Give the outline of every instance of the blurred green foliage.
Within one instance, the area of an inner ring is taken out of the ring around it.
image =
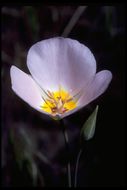
[[[27,163],[27,168],[29,173],[32,177],[33,181],[33,185],[36,186],[37,186],[37,181],[38,177],[41,178],[41,185],[42,183],[44,187],[44,180],[42,175],[40,171],[39,170],[37,162],[35,158],[37,157],[38,158],[43,162],[46,164],[50,164],[49,160],[48,160],[44,154],[38,150],[38,147],[37,134],[34,130],[34,133],[31,133],[31,131],[23,127],[18,129],[14,128],[11,128],[10,131],[10,139],[14,149],[15,157],[17,163],[21,171],[23,168],[24,162]]]
[[[31,6],[25,6],[24,9],[25,13],[26,11],[26,16],[28,20],[28,23],[30,27],[32,36],[33,38],[33,42],[34,42],[38,39],[39,25],[37,13],[35,8]]]

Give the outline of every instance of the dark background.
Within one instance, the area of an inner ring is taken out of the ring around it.
[[[21,170],[15,159],[23,159],[24,150],[27,150],[27,142],[21,134],[22,130],[29,136],[26,139],[32,138],[31,143],[28,149],[32,151],[36,143],[36,150],[46,157],[45,159],[32,154],[33,161],[30,167],[34,163],[37,169],[43,177],[43,180],[38,179],[37,184],[39,186],[53,187],[62,186],[67,186],[66,167],[67,154],[65,149],[63,136],[61,127],[54,121],[44,116],[40,113],[32,109],[18,97],[14,93],[11,89],[10,72],[10,68],[13,64],[25,72],[29,72],[26,65],[26,58],[28,50],[35,42],[49,38],[62,35],[65,28],[79,6],[42,6],[3,6],[1,10],[2,18],[2,30],[1,34],[2,42],[2,65],[1,69],[2,97],[1,117],[2,127],[2,185],[7,187],[18,186],[32,186],[32,175],[29,174],[28,165],[29,160],[23,161],[23,166]],[[89,47],[95,56],[97,63],[97,71],[107,69],[112,72],[113,78],[109,87],[104,94],[80,111],[66,118],[65,120],[70,142],[70,148],[71,170],[74,175],[76,157],[80,147],[79,140],[80,129],[87,118],[92,112],[98,103],[99,108],[96,131],[94,138],[85,144],[85,149],[80,161],[78,179],[78,187],[125,187],[125,131],[124,127],[125,113],[125,53],[125,7],[121,3],[116,6],[88,6],[83,12],[70,32],[67,37],[75,39]]]

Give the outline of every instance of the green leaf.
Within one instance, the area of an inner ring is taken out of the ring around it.
[[[34,7],[30,6],[27,6],[24,8],[27,14],[27,17],[29,25],[33,35],[33,40],[35,40],[35,42],[38,36],[39,29],[39,25],[36,9]]]
[[[51,163],[44,154],[43,154],[39,151],[34,152],[34,154],[43,162],[48,165],[51,165]]]
[[[83,138],[85,140],[89,140],[93,137],[95,132],[96,122],[98,110],[98,104],[93,112],[89,117],[83,126],[81,130],[81,138]]]
[[[36,186],[37,184],[38,170],[37,165],[34,160],[30,157],[28,157],[27,160],[28,161],[27,168],[29,173],[33,180],[33,185]]]
[[[11,127],[10,132],[10,138],[11,142],[13,145],[15,157],[16,161],[19,166],[20,170],[21,169],[23,165],[23,161],[25,156],[25,149],[26,151],[25,146],[25,144],[18,132],[13,128],[13,130]]]
[[[13,146],[16,162],[17,162],[20,169],[24,168],[23,167],[24,162],[27,161],[27,169],[29,173],[33,180],[32,181],[34,186],[38,185],[37,184],[37,179],[40,178],[41,186],[44,186],[44,179],[40,171],[36,162],[35,156],[45,163],[49,165],[51,165],[50,161],[47,158],[44,154],[39,151],[37,147],[38,133],[35,131],[31,129],[30,130],[22,126],[18,127],[20,128],[11,128],[10,131],[10,140]]]
[[[33,154],[36,149],[36,143],[32,137],[31,136],[29,132],[28,134],[28,130],[27,130],[21,126],[22,127],[15,129],[17,128],[11,128],[10,131],[10,138],[11,142],[13,145],[16,162],[18,163],[20,169],[22,169],[23,164],[24,160],[28,158],[29,157],[33,158]]]

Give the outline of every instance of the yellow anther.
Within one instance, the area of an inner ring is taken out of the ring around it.
[[[73,96],[71,96],[68,92],[61,88],[59,88],[59,91],[51,92],[48,90],[46,93],[48,97],[45,100],[43,97],[44,101],[42,106],[41,104],[41,109],[53,115],[62,114],[73,109],[77,107],[76,101],[74,100]]]

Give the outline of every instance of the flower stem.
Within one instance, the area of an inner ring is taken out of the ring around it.
[[[81,148],[78,154],[76,164],[75,173],[74,186],[75,188],[77,185],[77,179],[78,169],[80,157],[82,153],[82,149]]]
[[[66,146],[66,149],[69,156],[69,144],[68,143],[69,143],[68,136],[63,120],[60,120],[60,124],[61,124],[63,131],[63,134],[64,134],[64,139],[65,139],[65,146]],[[67,164],[67,174],[68,174],[68,186],[71,187],[71,167],[70,167],[70,160],[68,161],[68,164]],[[69,158],[70,159],[70,158]]]

